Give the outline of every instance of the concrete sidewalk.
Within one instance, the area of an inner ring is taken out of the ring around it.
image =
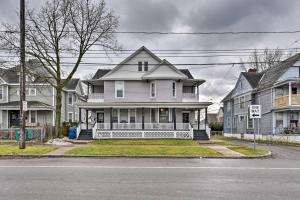
[[[218,152],[222,154],[223,154],[224,157],[241,157],[245,156],[245,155],[238,152],[232,150],[224,146],[219,145],[215,144],[209,144],[205,145],[201,145],[212,149],[213,149]]]
[[[68,151],[76,147],[76,145],[71,145],[73,146],[68,145],[70,146],[61,146],[59,147],[55,150],[46,154],[43,155],[51,155],[49,156],[56,155],[63,155]]]

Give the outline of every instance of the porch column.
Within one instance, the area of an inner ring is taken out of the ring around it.
[[[173,108],[173,118],[174,126],[174,130],[176,130],[176,108]]]
[[[112,115],[113,111],[113,108],[110,108],[110,128],[112,131],[113,127],[113,119]]]
[[[206,127],[208,122],[207,115],[208,117],[207,112],[207,106],[205,109],[205,129],[206,131]]]
[[[88,110],[86,108],[86,130],[88,130]]]
[[[292,102],[292,91],[291,82],[289,82],[289,106],[291,106]]]
[[[142,129],[144,129],[144,108],[142,108]]]
[[[198,130],[200,130],[200,109],[198,109],[198,118],[197,116],[198,120],[197,118],[198,126]]]

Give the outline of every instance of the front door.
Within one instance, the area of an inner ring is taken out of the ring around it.
[[[183,113],[182,115],[183,123],[189,123],[189,113]]]
[[[10,127],[15,126],[19,126],[19,111],[10,111],[10,115],[8,116],[10,116],[9,120],[10,118],[9,123],[10,123],[9,125]]]
[[[104,113],[103,112],[99,112],[98,114],[97,112],[97,123],[104,123]]]

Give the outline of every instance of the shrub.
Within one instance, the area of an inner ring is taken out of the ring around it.
[[[211,131],[223,131],[223,124],[221,123],[215,122],[213,122],[209,124],[209,126],[211,129]]]

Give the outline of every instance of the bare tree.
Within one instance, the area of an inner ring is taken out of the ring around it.
[[[95,1],[91,0],[49,0],[45,5],[40,8],[37,13],[34,9],[27,8],[26,13],[26,55],[37,60],[38,60],[49,75],[41,77],[56,89],[56,118],[55,122],[57,134],[61,123],[62,92],[63,88],[69,82],[80,65],[86,53],[92,46],[96,45],[105,50],[118,50],[119,48],[113,33],[115,32],[119,24],[118,19],[113,12],[107,8],[104,0]],[[3,24],[7,31],[0,34],[0,40],[3,46],[7,47],[12,54],[18,54],[19,50],[19,38],[17,32],[19,25]],[[72,55],[72,59],[63,58],[67,55]],[[64,74],[66,78],[63,79]],[[41,74],[35,74],[38,76]]]
[[[257,71],[264,71],[269,68],[281,61],[282,58],[286,56],[280,49],[270,50],[267,47],[263,52],[259,52],[256,50],[250,55],[249,60],[252,64],[251,68],[252,67],[253,67],[257,69]]]

